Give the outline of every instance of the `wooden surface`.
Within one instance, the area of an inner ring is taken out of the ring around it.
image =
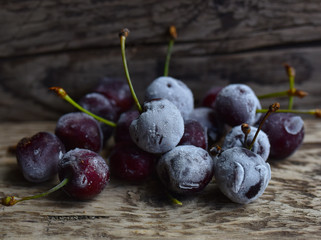
[[[162,74],[168,38],[166,33],[169,25],[177,25],[178,38],[174,48],[170,69],[170,75],[184,81],[194,92],[196,102],[200,101],[208,88],[215,85],[223,86],[229,83],[247,83],[259,94],[288,89],[288,82],[282,65],[285,61],[297,70],[296,87],[311,93],[309,98],[294,103],[296,108],[313,108],[320,107],[321,83],[320,79],[321,73],[320,57],[321,51],[321,2],[317,0],[246,1],[240,0],[224,1],[214,0],[166,0],[162,1],[122,0],[115,1],[105,0],[94,1],[82,0],[47,1],[35,0],[24,0],[20,1],[0,1],[0,121],[25,121],[56,120],[61,114],[73,109],[48,91],[48,87],[55,86],[64,87],[70,95],[77,100],[85,93],[90,91],[102,76],[106,76],[125,79],[121,59],[118,33],[124,26],[132,30],[127,42],[128,63],[135,88],[141,101],[143,101],[144,89],[151,81]],[[264,101],[262,105],[267,106],[272,102]]]
[[[260,199],[247,205],[241,205],[232,203],[221,194],[213,181],[203,192],[195,196],[182,199],[183,206],[172,205],[164,195],[162,188],[155,179],[141,185],[134,185],[112,179],[110,183],[102,193],[92,201],[84,202],[71,201],[63,192],[56,193],[49,197],[33,201],[23,202],[12,207],[0,207],[0,239],[281,239],[318,239],[321,233],[321,121],[308,119],[305,123],[306,134],[303,145],[294,155],[285,160],[277,162],[271,162],[272,179],[265,192]],[[29,136],[41,130],[53,131],[56,122],[32,122],[28,123],[0,123],[0,196],[7,194],[23,196],[40,192],[52,187],[57,180],[38,185],[26,182],[17,168],[15,157],[7,152],[7,148],[13,145],[24,136]]]

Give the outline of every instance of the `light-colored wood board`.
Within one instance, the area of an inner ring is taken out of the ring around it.
[[[49,197],[34,201],[24,202],[12,207],[0,207],[0,239],[7,239],[105,239],[243,239],[317,239],[321,234],[321,189],[320,185],[321,177],[321,142],[319,136],[321,129],[321,121],[306,119],[305,124],[306,134],[304,142],[300,149],[293,155],[287,159],[277,162],[270,162],[272,171],[272,179],[264,194],[256,201],[247,205],[241,205],[232,203],[220,193],[214,181],[201,193],[194,196],[183,198],[183,206],[172,205],[168,200],[156,179],[152,179],[147,183],[140,185],[130,184],[113,179],[103,192],[93,200],[86,202],[80,202],[69,199],[63,192],[56,193]],[[36,122],[32,123],[0,123],[0,195],[13,194],[22,196],[43,191],[52,186],[57,180],[37,185],[25,182],[17,168],[15,157],[6,152],[7,147],[13,145],[21,138],[42,130],[53,131],[56,122]]]

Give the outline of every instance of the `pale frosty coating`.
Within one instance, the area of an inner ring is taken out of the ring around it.
[[[220,117],[222,121],[231,126],[236,126],[245,123],[252,125],[260,118],[260,114],[256,114],[256,110],[261,108],[260,102],[253,91],[250,87],[244,84],[230,84],[222,89],[218,94],[216,100],[214,104],[214,108],[216,112]]]
[[[224,142],[222,146],[222,149],[226,150],[233,147],[245,147],[244,144],[244,132],[243,134],[241,125],[233,127],[230,131],[225,137]],[[270,151],[270,143],[267,135],[261,130],[258,134],[258,135],[251,150],[252,151],[257,154],[261,156],[266,162],[268,158]],[[247,145],[248,147],[251,143],[255,134],[256,134],[257,128],[252,126],[251,127],[251,131],[248,135],[247,140]]]
[[[194,100],[192,91],[181,81],[170,77],[159,77],[152,82],[147,88],[145,92],[145,102],[150,100],[159,98],[163,98],[167,99],[176,105],[176,106],[180,111],[183,117],[184,118],[188,116],[192,111],[194,107]]]
[[[130,135],[133,141],[142,149],[148,152],[153,153],[163,153],[168,151],[174,148],[179,142],[183,135],[184,131],[184,121],[180,112],[175,105],[166,99],[156,99],[149,102],[145,102],[143,107],[143,111],[139,117],[132,122],[129,128]]]
[[[158,161],[156,169],[159,177],[163,184],[172,192],[179,194],[186,194],[196,192],[202,190],[211,180],[213,176],[213,161],[207,151],[201,148],[190,145],[183,145],[176,147],[162,156]]]
[[[224,151],[216,157],[214,159],[215,164],[214,169],[214,175],[217,183],[221,191],[231,200],[236,203],[245,204],[252,202],[261,196],[266,188],[271,177],[271,172],[270,165],[266,162],[260,156],[245,148],[235,147]]]

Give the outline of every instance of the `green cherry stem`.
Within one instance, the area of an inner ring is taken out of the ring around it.
[[[170,199],[173,204],[182,206],[184,204],[182,202],[172,196],[171,194],[167,193],[168,198]]]
[[[76,108],[85,113],[91,116],[97,120],[106,124],[112,127],[116,127],[116,123],[113,122],[98,116],[90,112],[82,107],[71,98],[66,92],[63,88],[59,87],[51,87],[48,89],[54,91],[57,95],[68,102]]]
[[[263,125],[263,124],[267,118],[268,118],[270,114],[279,110],[280,106],[281,105],[277,102],[271,105],[270,106],[265,115],[261,121],[253,138],[252,141],[248,147],[249,150],[251,150],[259,133],[259,132],[261,129]]]
[[[290,96],[302,98],[308,95],[308,93],[304,91],[300,90],[294,88],[294,89],[291,90],[291,89],[284,91],[276,92],[262,95],[256,96],[260,99],[270,98],[281,97],[288,97]]]
[[[176,27],[173,25],[169,27],[170,40],[168,46],[166,58],[164,69],[164,76],[168,76],[169,72],[169,65],[172,52],[173,47],[176,39],[177,38],[177,34]]]
[[[128,84],[133,98],[136,105],[140,113],[142,112],[142,108],[135,93],[134,88],[133,88],[129,73],[127,63],[125,51],[125,46],[126,38],[127,38],[129,34],[129,30],[126,28],[119,33],[121,48],[121,52],[123,64],[127,81]]]
[[[321,118],[321,109],[313,109],[307,110],[291,109],[279,109],[278,112],[281,113],[287,113],[304,114],[308,114],[313,115],[318,118]],[[268,109],[260,109],[256,110],[256,113],[264,113],[268,112]]]
[[[8,196],[1,198],[1,204],[5,206],[12,206],[18,203],[23,201],[35,199],[39,198],[44,197],[60,189],[66,185],[69,181],[68,177],[63,180],[59,184],[47,191],[42,193],[30,196],[19,198],[18,198],[14,196]]]
[[[295,69],[289,65],[288,64],[284,64],[285,69],[289,79],[289,90],[291,93],[295,91]],[[292,109],[293,107],[293,99],[294,99],[293,95],[289,95],[289,98],[288,109]]]

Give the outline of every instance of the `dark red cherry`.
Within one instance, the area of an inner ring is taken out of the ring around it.
[[[77,148],[66,153],[61,160],[58,165],[58,170],[59,178],[61,181],[68,177],[69,181],[64,187],[65,192],[74,198],[79,199],[89,199],[94,197],[102,191],[108,183],[110,174],[108,166],[105,161],[101,156],[94,152],[90,150]]]
[[[74,113],[69,113],[62,116],[58,119],[55,131],[55,133],[60,139],[64,144],[67,151],[71,150],[75,148],[83,148],[91,150],[97,152],[101,151],[103,143],[103,135],[99,123],[95,119],[88,115],[84,113],[80,112],[72,112]]]
[[[140,181],[145,180],[153,174],[155,167],[155,155],[149,153],[142,150],[138,147],[132,142],[123,142],[121,143],[117,143],[112,152],[109,158],[110,162],[111,173],[118,178],[123,180],[130,181]]]
[[[58,162],[62,157],[65,152],[65,148],[63,144],[56,135],[48,132],[39,132],[31,137],[22,139],[18,142],[16,150],[16,155],[18,164],[24,176],[28,181],[33,182],[42,182],[50,179],[56,175],[57,173]]]
[[[119,114],[128,110],[133,106],[134,102],[133,98],[130,91],[129,87],[126,81],[121,81],[109,78],[103,78],[98,85],[94,90],[94,92],[100,93],[106,96],[114,105],[117,109],[117,111]]]

